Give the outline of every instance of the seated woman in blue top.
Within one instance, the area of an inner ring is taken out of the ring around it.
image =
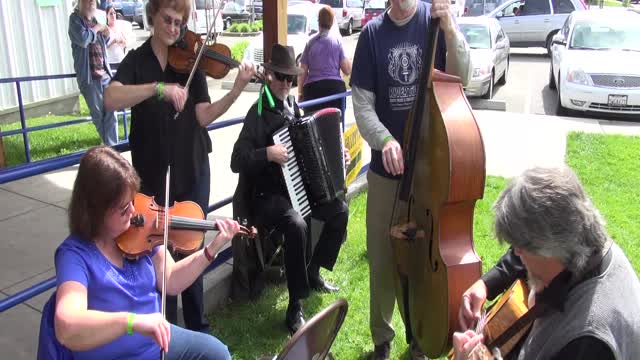
[[[132,166],[117,152],[106,146],[99,146],[91,149],[83,156],[74,185],[69,211],[70,234],[55,252],[55,264],[57,276],[57,292],[55,316],[55,333],[58,341],[73,352],[74,359],[159,359],[161,349],[166,352],[166,359],[230,359],[230,355],[225,345],[213,336],[184,329],[170,324],[161,315],[161,292],[165,251],[162,245],[153,249],[152,253],[133,260],[125,258],[117,246],[115,239],[130,226],[130,220],[135,211],[132,200],[137,192],[140,180]],[[204,248],[177,262],[167,252],[166,271],[167,294],[172,295],[180,293],[202,273],[217,253],[239,231],[239,225],[234,220],[216,220],[220,233]]]

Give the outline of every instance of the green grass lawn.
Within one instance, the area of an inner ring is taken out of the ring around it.
[[[42,160],[82,150],[102,143],[92,122],[32,132],[28,134],[30,144],[32,161]],[[21,134],[3,137],[7,166],[17,165],[26,162],[23,138]],[[27,127],[31,127],[52,124],[90,116],[85,100],[80,95],[80,113],[69,115],[51,115],[31,118],[27,119]],[[3,132],[21,128],[20,121],[0,126]],[[121,139],[124,135],[122,120],[119,118],[119,136]]]
[[[640,165],[640,138],[635,137],[571,134],[568,139],[567,162],[577,172],[590,195],[607,220],[609,233],[622,247],[633,261],[634,268],[638,271],[640,264],[637,241],[640,237],[640,231],[634,221],[640,217],[640,181],[637,176]],[[368,276],[365,243],[365,222],[366,194],[361,194],[351,201],[347,241],[342,248],[338,262],[333,272],[323,272],[323,276],[342,287],[338,294],[314,294],[304,302],[305,313],[310,317],[340,297],[347,298],[350,310],[332,349],[336,359],[364,359],[372,348],[368,322],[369,307]],[[269,287],[256,303],[232,303],[210,317],[213,333],[229,346],[235,359],[252,360],[262,355],[277,354],[289,338],[283,322],[288,299],[285,284]],[[507,182],[502,178],[487,177],[484,200],[478,202],[474,222],[474,232],[475,246],[483,261],[483,270],[487,271],[499,258],[506,249],[504,245],[499,245],[492,235],[493,216],[490,208]],[[392,346],[392,359],[409,359],[407,346],[404,342],[404,328],[397,309],[393,321],[396,332],[396,337]]]

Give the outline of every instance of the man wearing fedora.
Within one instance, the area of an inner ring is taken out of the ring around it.
[[[331,271],[335,263],[342,243],[345,236],[348,217],[348,208],[344,200],[338,199],[312,209],[312,217],[325,222],[315,250],[311,250],[307,223],[292,207],[280,168],[288,159],[287,149],[283,144],[274,145],[273,134],[286,125],[289,116],[300,116],[300,112],[293,96],[289,95],[292,83],[302,69],[296,66],[293,47],[273,44],[270,63],[264,63],[266,80],[265,89],[247,113],[240,135],[234,146],[231,162],[232,171],[239,174],[238,186],[234,195],[234,204],[239,196],[245,197],[250,204],[250,217],[254,225],[272,229],[284,235],[285,267],[289,299],[285,323],[292,334],[304,324],[304,318],[301,300],[307,297],[311,289],[326,292],[338,291],[337,287],[323,280],[319,272],[320,266]],[[268,94],[272,94],[273,106],[269,103]]]

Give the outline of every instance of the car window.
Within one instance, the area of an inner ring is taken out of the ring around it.
[[[572,16],[568,16],[564,23],[562,28],[560,31],[565,40],[568,38],[569,31],[572,18]]]
[[[379,9],[385,9],[386,5],[386,0],[371,0],[367,3],[366,8]]]
[[[640,51],[640,26],[637,22],[628,20],[626,21],[618,19],[599,19],[595,20],[585,20],[575,23],[570,44],[570,48],[581,49],[622,49],[627,50]]]
[[[506,6],[503,11],[503,16],[501,17],[507,17],[518,16],[524,7],[524,1],[518,1],[520,2],[515,2],[511,4]]]
[[[305,33],[306,29],[306,24],[307,18],[303,15],[291,15],[291,14],[287,16],[287,25],[288,31],[287,29],[288,34],[292,34]]]
[[[559,14],[568,14],[575,10],[574,6],[570,0],[553,0],[554,8],[554,13]]]
[[[342,0],[320,0],[320,4],[328,5],[335,8],[342,8]]]
[[[471,49],[491,49],[491,40],[489,32],[489,28],[485,25],[479,24],[459,24],[459,27]]]
[[[526,0],[524,6],[518,16],[522,16],[541,15],[550,14],[550,6],[548,0]]]
[[[347,0],[347,7],[360,8],[364,7],[363,6],[363,3],[359,0]]]

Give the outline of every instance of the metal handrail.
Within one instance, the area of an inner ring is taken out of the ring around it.
[[[16,166],[10,168],[6,170],[0,170],[0,184],[78,164],[86,149],[54,158]],[[43,293],[56,286],[56,277],[54,276],[6,298],[0,301],[0,313]],[[346,98],[352,94],[350,90],[346,92],[322,98],[301,102],[298,107],[302,108],[342,98],[342,126],[344,132],[344,121],[346,105]],[[229,247],[219,253],[219,254],[204,272],[206,274],[225,262],[232,257],[232,249]],[[72,73],[71,76],[65,75],[41,76],[7,79],[0,79],[0,84],[10,82],[37,80],[43,80],[55,78],[76,77]],[[243,122],[244,117],[239,117],[230,120],[215,122],[207,126],[208,131],[219,129],[238,124]],[[228,197],[209,206],[207,213],[214,211],[232,202],[232,197]],[[118,152],[129,151],[129,145],[127,140],[113,146]],[[21,104],[21,116],[25,115]],[[26,137],[28,130],[22,134]],[[6,133],[0,132],[0,137]],[[73,122],[78,120],[70,120]]]
[[[31,155],[30,142],[28,136],[29,132],[39,131],[54,128],[79,124],[91,121],[88,117],[51,124],[32,127],[27,127],[23,101],[21,83],[31,81],[54,80],[59,79],[76,78],[76,74],[61,74],[57,75],[31,76],[24,77],[8,78],[0,79],[0,84],[12,83],[16,83],[16,91],[18,99],[18,105],[20,116],[21,128],[4,132],[0,131],[0,138],[11,135],[22,134],[26,161],[28,163],[32,163]],[[124,127],[124,138],[128,140],[127,117],[131,112],[122,110],[123,111],[116,111],[116,117],[121,115]]]

